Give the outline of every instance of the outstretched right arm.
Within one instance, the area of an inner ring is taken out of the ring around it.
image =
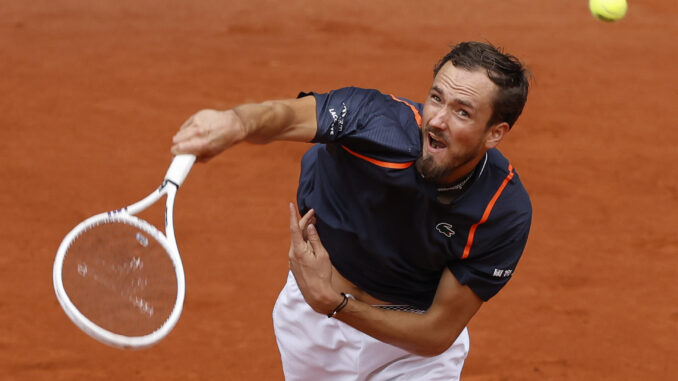
[[[259,144],[264,144],[272,141],[281,140],[309,142],[314,138],[317,130],[316,109],[315,97],[310,96],[294,99],[270,101],[257,104],[245,104],[228,111],[206,110],[200,111],[189,118],[181,127],[173,139],[173,144],[171,151],[174,155],[181,154],[195,154],[199,160],[206,161],[233,145],[243,141]]]

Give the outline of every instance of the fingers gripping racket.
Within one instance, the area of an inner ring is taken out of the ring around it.
[[[195,160],[194,155],[178,155],[173,160],[160,187],[143,199],[124,208],[99,214],[84,220],[68,233],[58,248],[53,268],[53,281],[56,295],[64,311],[77,326],[92,337],[108,345],[125,348],[142,348],[155,344],[166,336],[176,324],[182,311],[185,293],[185,279],[181,260],[175,238],[173,222],[173,209],[176,192],[190,170]],[[165,221],[165,235],[149,223],[135,216],[152,205],[166,194]]]

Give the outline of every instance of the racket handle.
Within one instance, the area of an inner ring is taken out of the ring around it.
[[[168,180],[177,185],[177,187],[181,185],[190,171],[196,159],[196,155],[186,154],[181,154],[175,156],[165,176],[165,180]]]

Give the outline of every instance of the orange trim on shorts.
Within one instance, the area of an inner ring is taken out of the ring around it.
[[[368,157],[353,151],[341,144],[341,147],[351,154],[355,156],[378,166],[386,168],[395,169],[404,169],[408,168],[413,165],[414,161],[401,163],[389,162],[382,161]]]
[[[507,185],[514,175],[513,168],[509,163],[508,169],[509,173],[493,196],[488,204],[480,221],[473,225],[472,225],[468,236],[467,243],[464,249],[461,259],[465,259],[469,256],[471,248],[473,244],[475,233],[479,225],[483,224],[487,221],[492,210],[495,205],[497,200]]]
[[[419,127],[420,129],[422,126],[422,118],[417,108],[413,105],[408,102],[395,97],[394,95],[390,95],[393,99],[406,105],[411,109],[414,115],[415,120]]]

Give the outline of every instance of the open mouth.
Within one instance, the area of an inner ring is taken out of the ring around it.
[[[447,145],[443,139],[434,135],[433,133],[429,132],[428,135],[428,141],[429,147],[433,149],[434,150],[439,150],[443,149],[447,147]]]

